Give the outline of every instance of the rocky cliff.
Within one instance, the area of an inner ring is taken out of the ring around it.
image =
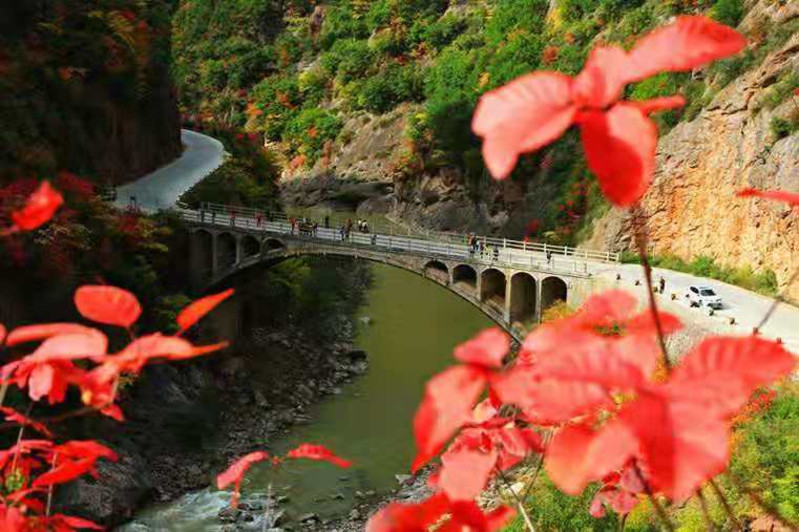
[[[799,266],[799,211],[774,202],[736,198],[735,192],[746,187],[799,191],[799,132],[779,129],[779,123],[796,124],[799,120],[799,99],[788,84],[799,78],[799,34],[794,34],[786,44],[724,88],[694,120],[679,124],[659,141],[656,180],[642,203],[647,215],[649,236],[656,254],[673,254],[687,260],[703,255],[712,257],[724,266],[751,267],[756,271],[773,270],[782,290]],[[625,211],[613,210],[595,224],[593,235],[586,245],[624,249],[632,247],[629,215]],[[745,31],[766,15],[770,24],[783,25],[799,17],[799,3],[789,3],[784,6],[769,2],[759,2],[740,25]],[[794,283],[788,290],[789,297],[799,301],[799,283]]]

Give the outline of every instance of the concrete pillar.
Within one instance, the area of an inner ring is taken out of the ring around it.
[[[535,278],[535,306],[534,321],[537,323],[541,323],[542,315],[542,295],[541,282],[540,278]]]
[[[478,302],[482,302],[482,270],[475,269],[476,271],[475,298]]]
[[[505,300],[503,318],[506,323],[510,324],[511,305],[512,287],[512,278],[508,272],[503,272],[505,275]]]
[[[212,257],[212,278],[216,276],[217,272],[219,271],[218,260],[218,233],[215,231],[211,233],[212,239],[212,251],[211,249]]]
[[[235,235],[235,265],[240,264],[242,258],[243,250],[243,245],[241,236]]]

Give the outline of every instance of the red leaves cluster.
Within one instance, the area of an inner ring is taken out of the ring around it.
[[[503,506],[486,514],[473,502],[452,502],[441,492],[418,504],[391,503],[375,514],[369,521],[366,527],[366,532],[394,532],[398,531],[415,532],[426,532],[430,530],[450,531],[489,532],[501,529],[516,514],[512,509]]]
[[[637,312],[637,300],[622,291],[612,291],[591,297],[575,315],[540,326],[525,339],[514,365],[501,367],[510,344],[502,332],[492,328],[455,349],[455,358],[462,363],[430,379],[413,424],[418,452],[412,470],[431,460],[460,429],[441,458],[441,466],[430,481],[440,490],[432,499],[416,505],[390,505],[371,520],[369,530],[393,531],[424,530],[446,514],[468,530],[494,530],[484,524],[460,523],[457,504],[471,504],[496,472],[506,470],[533,453],[544,453],[544,466],[552,482],[565,493],[577,495],[591,482],[604,482],[590,509],[594,515],[603,516],[606,506],[619,513],[627,513],[637,504],[637,495],[646,489],[679,501],[692,495],[703,483],[725,470],[729,460],[728,440],[733,417],[755,390],[792,373],[796,360],[777,343],[754,337],[710,337],[695,347],[662,383],[652,380],[660,357],[655,316],[649,310]],[[657,319],[665,335],[682,327],[676,317],[660,312]],[[545,450],[539,433],[543,426],[555,432]],[[487,387],[490,398],[472,408]]]
[[[675,23],[654,31],[640,40],[630,52],[614,46],[600,46],[592,51],[582,72],[574,78],[555,72],[537,72],[523,76],[483,96],[475,112],[472,125],[475,134],[484,137],[483,154],[487,167],[496,178],[505,178],[510,174],[520,154],[536,150],[554,141],[573,124],[580,125],[589,168],[597,175],[603,193],[612,203],[625,207],[636,203],[648,189],[654,170],[657,133],[655,124],[646,116],[654,112],[682,106],[685,100],[678,96],[642,102],[619,101],[625,86],[663,71],[685,71],[741,51],[746,43],[744,38],[733,30],[704,17],[679,17]]]
[[[217,487],[222,490],[232,484],[234,485],[234,492],[231,503],[234,508],[237,506],[240,495],[240,487],[246,473],[253,464],[271,459],[269,453],[265,451],[254,451],[238,459],[226,470],[217,477]],[[351,462],[336,456],[333,452],[321,445],[303,443],[286,454],[285,459],[308,459],[318,461],[325,461],[342,468],[347,468],[351,466]],[[284,460],[278,457],[271,457],[272,465],[278,465]]]
[[[55,212],[63,203],[63,198],[46,180],[28,197],[25,203],[20,209],[16,210],[11,213],[11,218],[13,225],[9,231],[30,231],[39,227],[51,219]]]
[[[116,354],[109,353],[107,336],[98,329],[75,323],[56,323],[22,326],[9,332],[0,324],[0,345],[16,351],[31,343],[38,342],[38,346],[30,353],[5,364],[0,370],[3,384],[27,388],[29,397],[36,402],[47,397],[51,404],[64,402],[68,386],[79,387],[84,404],[120,421],[123,414],[115,402],[119,378],[123,373],[138,374],[146,364],[159,360],[183,360],[219,350],[227,344],[196,346],[181,337],[156,334],[135,338],[132,329],[142,313],[141,305],[133,294],[118,288],[107,286],[83,286],[76,291],[74,300],[80,315],[93,322],[126,329],[134,339]],[[29,440],[21,438],[25,429],[32,429],[47,438],[54,437],[46,425],[8,407],[0,407],[6,421],[20,425],[19,443],[9,449],[0,451],[0,475],[6,488],[13,491],[0,500],[0,530],[12,532],[50,530],[101,529],[95,523],[63,515],[44,515],[45,509],[39,497],[48,493],[54,485],[66,483],[87,474],[96,476],[96,463],[101,458],[114,461],[118,458],[113,451],[95,441],[69,441],[57,445],[49,440]],[[198,300],[188,306],[178,317],[181,334],[234,292],[229,291]],[[323,455],[322,449],[307,449],[305,453]]]

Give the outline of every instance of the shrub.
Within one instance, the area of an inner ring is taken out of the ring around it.
[[[776,116],[771,118],[770,129],[776,140],[784,138],[788,136],[797,129],[797,124],[794,124],[783,118]]]
[[[772,85],[765,93],[760,103],[767,109],[773,109],[777,107],[789,98],[792,98],[795,90],[799,87],[799,76],[791,70],[781,75],[777,82]]]
[[[345,39],[335,43],[328,52],[321,56],[321,61],[323,66],[336,76],[337,80],[343,84],[363,77],[374,61],[374,55],[368,45],[367,41],[363,40]]]
[[[718,0],[711,10],[709,15],[716,20],[731,27],[736,27],[740,22],[744,15],[744,8],[741,0]]]
[[[381,72],[364,81],[358,96],[357,106],[376,113],[384,113],[392,109],[400,103],[408,101],[417,101],[421,99],[423,94],[423,79],[415,65],[401,66],[397,64],[391,64]]]
[[[262,114],[260,121],[269,140],[280,140],[287,123],[296,115],[302,102],[298,79],[294,76],[276,75],[266,78],[252,89],[252,95],[255,105]]]
[[[340,5],[338,6],[331,6],[327,9],[324,22],[321,31],[319,42],[322,49],[327,50],[333,48],[339,42],[343,40],[354,39],[365,39],[369,34],[369,30],[365,21],[361,17],[356,17],[349,5]]]
[[[334,140],[341,130],[342,122],[340,118],[326,110],[318,108],[310,108],[302,111],[287,125],[282,138],[289,146],[293,150],[304,156],[308,166],[314,163],[321,155],[326,142]]]

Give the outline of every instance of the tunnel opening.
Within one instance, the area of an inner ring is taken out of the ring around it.
[[[449,281],[449,271],[446,265],[439,261],[430,261],[424,266],[424,275],[446,285]]]
[[[536,305],[536,280],[529,274],[520,272],[514,275],[511,280],[511,294],[510,317],[511,323],[519,322],[524,325],[530,325],[535,321]]]
[[[541,301],[542,313],[548,309],[559,303],[564,303],[567,301],[568,291],[565,281],[557,277],[548,277],[541,282]]]
[[[236,239],[231,233],[221,233],[217,238],[217,263],[219,268],[224,271],[224,270],[232,268],[236,262]]]
[[[491,268],[484,271],[481,276],[481,295],[480,300],[497,308],[500,312],[504,312],[506,285],[506,277],[501,271]]]
[[[260,242],[254,237],[248,235],[243,238],[241,242],[242,250],[241,258],[246,258],[256,256],[260,253],[261,249]]]

